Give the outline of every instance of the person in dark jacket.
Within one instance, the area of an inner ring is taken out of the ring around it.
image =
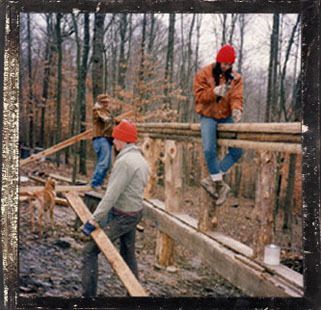
[[[97,100],[93,107],[93,112],[92,116],[93,120],[93,147],[97,157],[97,161],[90,184],[93,189],[99,189],[103,183],[111,163],[112,155],[112,143],[113,145],[112,133],[114,122],[113,116],[109,108],[111,101],[111,97],[106,94],[102,94],[97,96]]]
[[[223,181],[223,175],[239,160],[242,155],[242,149],[230,147],[225,157],[220,162],[217,156],[217,124],[240,122],[242,113],[243,97],[243,83],[241,75],[231,69],[235,60],[235,49],[230,45],[224,45],[217,54],[216,62],[208,65],[201,69],[195,76],[194,83],[195,110],[200,116],[202,142],[203,146],[203,151],[210,175],[201,181],[201,185],[214,197],[217,198],[216,205],[221,205],[226,201],[230,188],[228,184]]]
[[[116,158],[110,177],[105,195],[97,207],[92,218],[88,223],[96,227],[99,226],[103,229],[112,242],[120,238],[120,253],[126,263],[138,280],[138,273],[137,264],[135,256],[135,240],[136,226],[142,218],[143,202],[144,189],[147,183],[149,175],[149,167],[140,150],[135,144],[137,137],[137,130],[135,125],[127,121],[123,120],[113,130],[114,146],[119,153]],[[84,247],[84,252],[82,275],[83,297],[95,297],[97,292],[98,268],[98,255],[100,251],[95,242],[91,239]]]

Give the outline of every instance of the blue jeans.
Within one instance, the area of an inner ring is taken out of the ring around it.
[[[201,129],[201,134],[202,138],[203,150],[205,158],[210,174],[217,174],[221,172],[225,172],[235,164],[239,160],[243,153],[242,149],[238,148],[228,147],[228,152],[225,156],[222,161],[219,161],[217,157],[217,124],[224,123],[233,123],[233,118],[229,117],[224,119],[218,119],[202,116],[200,117]]]
[[[95,152],[97,156],[97,161],[95,169],[92,177],[91,184],[93,186],[98,186],[102,185],[105,177],[110,166],[111,161],[112,149],[112,142],[107,139],[104,137],[98,137],[93,140],[93,147]]]

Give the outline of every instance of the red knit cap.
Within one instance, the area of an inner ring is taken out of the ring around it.
[[[114,127],[112,134],[112,137],[116,139],[120,140],[124,142],[131,143],[135,143],[137,140],[137,132],[136,125],[126,120],[122,120],[118,125]]]
[[[219,51],[217,54],[216,61],[220,63],[224,62],[225,63],[234,63],[236,57],[234,48],[230,45],[224,45]]]

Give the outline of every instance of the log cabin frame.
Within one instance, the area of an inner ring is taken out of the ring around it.
[[[151,307],[192,307],[200,306],[204,309],[218,307],[229,309],[233,307],[250,308],[259,307],[298,308],[303,309],[320,304],[321,294],[320,230],[320,117],[321,53],[320,32],[321,10],[319,1],[314,0],[284,1],[268,1],[258,0],[240,1],[234,0],[202,1],[198,0],[186,1],[136,1],[124,0],[120,1],[70,0],[53,0],[49,1],[35,0],[19,0],[11,1],[1,0],[0,5],[0,36],[1,40],[0,57],[0,85],[3,90],[0,94],[1,137],[1,212],[0,273],[0,309],[34,308],[35,306],[52,308],[77,306],[96,308],[106,307],[106,299],[93,301],[79,300],[68,300],[44,298],[30,301],[22,300],[18,297],[18,151],[19,125],[18,119],[19,101],[19,12],[70,12],[74,9],[93,12],[97,9],[103,12],[179,12],[220,13],[224,12],[251,13],[302,13],[302,72],[303,130],[302,134],[303,154],[303,220],[304,280],[304,297],[297,299],[269,298],[257,299],[238,298],[234,299],[190,298],[167,299],[157,298],[150,299],[112,298],[107,299],[108,306],[126,309],[134,308],[138,305],[142,308],[151,309]]]

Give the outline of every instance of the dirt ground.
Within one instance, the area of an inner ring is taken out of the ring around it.
[[[71,208],[59,206],[54,208],[56,228],[54,232],[46,231],[43,237],[39,239],[37,234],[31,232],[27,203],[21,202],[19,209],[19,260],[20,296],[27,297],[42,297],[51,296],[68,298],[69,297],[81,297],[81,252],[84,243],[82,233],[75,229],[76,216]],[[166,297],[190,296],[199,297],[236,297],[245,296],[242,292],[215,273],[203,263],[199,257],[180,246],[176,246],[175,268],[162,268],[155,262],[156,229],[152,222],[145,219],[140,223],[145,228],[143,232],[137,232],[137,257],[140,279],[143,286],[151,296]],[[217,210],[218,224],[217,230],[222,232],[252,247],[253,239],[257,227],[253,217],[254,205],[253,201],[243,199],[237,200],[237,208],[234,199],[230,198],[229,202]],[[282,246],[282,260],[299,272],[302,268],[300,261],[301,235],[301,221],[298,217],[293,223],[293,227],[291,235],[284,233],[278,224],[276,230],[276,243]],[[99,263],[98,296],[126,296],[126,291],[122,284],[111,269],[104,256],[100,254]],[[52,163],[45,162],[38,164],[33,164],[21,170],[21,175],[40,174],[43,178],[42,172],[59,174],[66,176],[71,176],[71,168],[62,165],[58,168]],[[190,210],[191,215],[197,213],[197,203],[195,198],[199,189],[191,188],[185,192],[184,201],[185,208]],[[21,185],[37,185],[32,180]]]

